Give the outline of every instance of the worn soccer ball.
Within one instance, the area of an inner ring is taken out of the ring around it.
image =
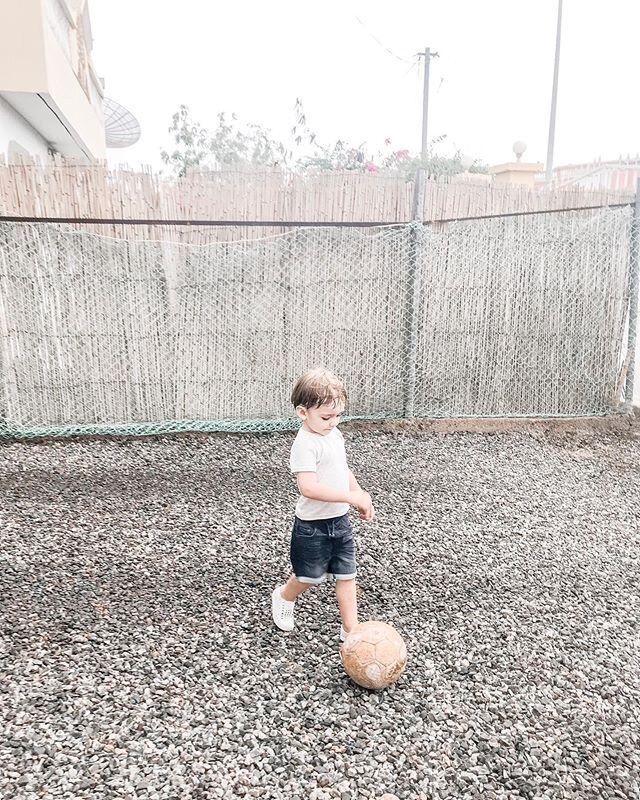
[[[353,681],[367,689],[383,689],[396,681],[406,666],[407,656],[406,646],[400,634],[390,625],[381,621],[368,621],[357,625],[348,635],[340,650],[341,657],[344,668]]]

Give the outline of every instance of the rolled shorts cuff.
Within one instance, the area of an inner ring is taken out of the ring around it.
[[[356,578],[357,574],[356,572],[352,572],[354,573],[344,574],[332,574],[332,576],[336,581],[345,580],[351,580]]]
[[[322,583],[326,581],[327,575],[326,573],[321,576],[316,578],[307,577],[303,576],[294,576],[298,582],[313,585],[317,585]]]

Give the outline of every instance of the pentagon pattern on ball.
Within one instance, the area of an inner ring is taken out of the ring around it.
[[[381,621],[369,621],[356,626],[347,637],[340,651],[342,661],[346,671],[353,681],[366,688],[373,689],[382,689],[396,681],[406,666],[407,654],[406,646],[400,634],[390,625]]]

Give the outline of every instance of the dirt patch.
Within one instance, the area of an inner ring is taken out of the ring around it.
[[[602,416],[582,417],[535,418],[448,418],[438,419],[428,418],[405,420],[355,420],[346,422],[341,426],[343,430],[358,431],[378,431],[388,433],[436,433],[440,434],[463,433],[491,434],[496,433],[519,432],[542,438],[563,438],[568,441],[589,439],[594,436],[613,435],[640,439],[640,406],[630,406],[618,412]]]

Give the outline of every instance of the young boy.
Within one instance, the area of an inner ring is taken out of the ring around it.
[[[348,515],[350,504],[358,509],[361,520],[372,520],[375,513],[370,495],[362,490],[347,464],[343,437],[337,426],[344,411],[347,399],[345,388],[339,379],[326,369],[318,368],[307,372],[296,381],[291,398],[296,414],[303,422],[295,438],[290,455],[290,469],[296,476],[300,495],[296,504],[290,551],[293,574],[284,586],[277,586],[272,595],[272,614],[275,625],[283,631],[291,631],[294,626],[294,608],[297,597],[312,586],[322,583],[329,574],[336,579],[336,594],[342,622],[340,637],[343,642],[350,630],[357,624],[356,575],[355,549],[352,530]]]

